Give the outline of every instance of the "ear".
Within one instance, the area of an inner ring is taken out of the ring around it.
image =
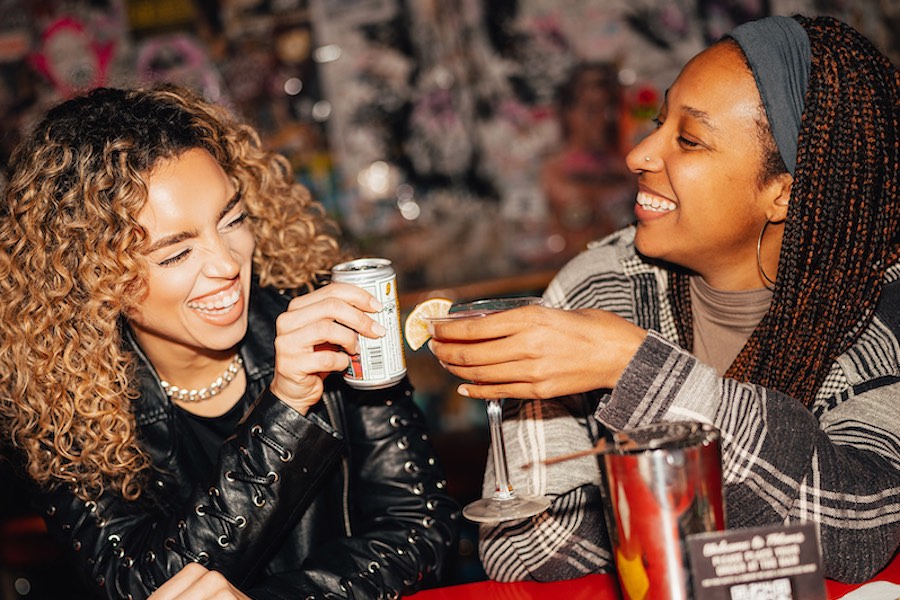
[[[786,219],[790,200],[793,181],[793,177],[788,173],[783,173],[775,178],[765,186],[766,206],[766,214],[769,221],[773,223],[778,223],[782,222]]]

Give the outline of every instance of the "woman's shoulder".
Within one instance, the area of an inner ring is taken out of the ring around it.
[[[883,382],[900,378],[900,264],[895,264],[885,272],[884,287],[873,317],[850,348],[841,356],[837,360],[849,385],[858,386],[877,381]]]
[[[641,273],[655,273],[658,269],[643,260],[636,250],[634,244],[634,226],[629,226],[589,244],[588,248],[566,264],[554,278],[545,293],[545,300],[552,306],[577,307],[596,304],[597,298],[614,299],[610,301],[618,305],[630,305],[632,292],[632,278]],[[654,280],[660,279],[656,273],[649,277]]]
[[[603,238],[590,242],[585,250],[577,255],[564,266],[563,270],[585,271],[612,270],[624,270],[623,263],[628,262],[638,257],[634,244],[635,230],[634,226],[628,226],[612,233]]]
[[[582,252],[569,261],[560,271],[556,277],[562,281],[576,282],[593,277],[619,274],[624,275],[638,271],[653,269],[648,263],[644,262],[636,250],[634,244],[635,230],[634,226],[628,226],[603,238],[589,243],[587,249]]]
[[[900,262],[893,265],[886,270],[884,278],[884,283],[881,296],[876,307],[876,317],[890,329],[895,339],[900,339]]]

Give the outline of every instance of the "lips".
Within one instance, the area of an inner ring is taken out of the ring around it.
[[[636,200],[637,204],[645,210],[652,212],[663,213],[674,211],[676,208],[676,204],[669,200],[642,191],[637,194]]]
[[[233,285],[226,289],[201,299],[193,300],[188,302],[187,307],[205,314],[218,314],[226,312],[241,300],[241,287],[237,281]]]

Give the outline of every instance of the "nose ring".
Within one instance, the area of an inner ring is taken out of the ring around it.
[[[649,156],[645,156],[644,158],[645,162],[649,162],[651,161],[651,157]]]

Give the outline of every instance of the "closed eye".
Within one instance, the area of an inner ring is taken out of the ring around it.
[[[162,260],[157,264],[164,267],[173,265],[179,263],[187,258],[191,251],[190,249],[185,249],[176,255],[169,258]]]
[[[226,225],[226,229],[232,229],[238,227],[244,223],[249,216],[247,212],[242,212],[232,220]]]

